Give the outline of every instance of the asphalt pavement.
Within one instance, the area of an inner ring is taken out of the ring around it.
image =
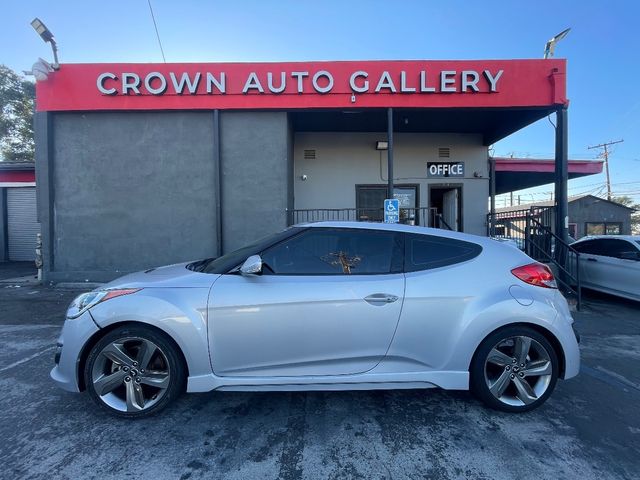
[[[640,304],[588,294],[585,311],[575,314],[582,337],[583,370],[576,379],[560,381],[550,401],[534,412],[516,415],[488,410],[468,393],[431,390],[282,393],[224,393],[188,394],[156,417],[138,421],[117,420],[96,409],[86,395],[68,393],[58,389],[48,378],[53,362],[53,349],[67,305],[78,291],[2,284],[0,291],[0,478],[38,478],[235,479],[523,479],[640,479]]]

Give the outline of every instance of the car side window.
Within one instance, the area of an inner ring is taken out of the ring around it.
[[[267,250],[262,253],[263,274],[288,275],[351,275],[400,273],[402,269],[402,234],[395,232],[364,229],[334,229],[314,227]]]
[[[633,245],[625,240],[617,239],[597,239],[583,242],[575,246],[577,251],[588,254],[604,256],[616,258],[627,258],[624,254],[635,254],[637,251]]]
[[[624,240],[616,239],[602,239],[602,251],[601,255],[617,258],[628,258],[627,255],[631,254],[635,254],[637,251],[633,245],[628,242]]]
[[[407,234],[405,241],[405,271],[410,272],[437,268],[463,262],[477,257],[482,252],[482,247],[474,243],[443,237],[429,235],[413,234]]]
[[[597,240],[588,240],[586,241],[580,242],[572,245],[573,248],[580,253],[600,255],[600,251],[599,244]]]

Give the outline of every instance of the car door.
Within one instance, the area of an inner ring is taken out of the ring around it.
[[[594,240],[585,240],[572,244],[573,248],[580,253],[579,261],[580,275],[580,280],[582,285],[588,287],[592,286],[593,269],[596,267],[597,259],[596,253],[600,253],[598,240],[592,239]]]
[[[282,376],[354,374],[373,369],[385,355],[399,320],[404,294],[404,276],[402,272],[403,236],[395,232],[364,229],[326,228],[312,227],[262,252],[263,270],[261,275],[224,274],[214,285],[209,298],[209,336],[214,373],[223,376]]]
[[[586,256],[589,267],[590,283],[612,292],[635,295],[640,295],[640,265],[637,259],[629,258],[629,254],[637,252],[636,247],[625,239],[600,239],[594,240],[596,248],[593,253]]]

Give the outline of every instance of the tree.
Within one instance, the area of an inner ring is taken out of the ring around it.
[[[35,84],[23,78],[4,65],[0,65],[0,160],[17,162],[24,161],[34,161],[34,154],[35,146],[34,142],[33,121],[35,98]]]
[[[631,214],[631,230],[632,234],[640,234],[640,204],[636,203],[632,197],[625,195],[618,196],[612,197],[612,201],[626,206],[637,210]]]

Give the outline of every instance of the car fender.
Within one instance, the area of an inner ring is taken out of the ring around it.
[[[533,302],[529,305],[522,305],[507,293],[500,298],[484,298],[481,305],[470,306],[463,319],[458,325],[459,331],[457,336],[458,340],[445,367],[446,370],[468,370],[474,354],[484,339],[493,332],[501,328],[515,324],[529,324],[546,330],[557,339],[563,351],[558,353],[566,357],[567,344],[571,348],[571,342],[576,343],[571,326],[570,320],[560,315],[546,291],[539,294],[533,290],[532,294]]]
[[[98,304],[89,310],[97,325],[102,329],[116,324],[133,322],[150,325],[159,329],[175,341],[185,358],[190,376],[212,374],[212,369],[209,354],[207,331],[207,300],[209,288],[144,288],[134,294],[120,296]]]

